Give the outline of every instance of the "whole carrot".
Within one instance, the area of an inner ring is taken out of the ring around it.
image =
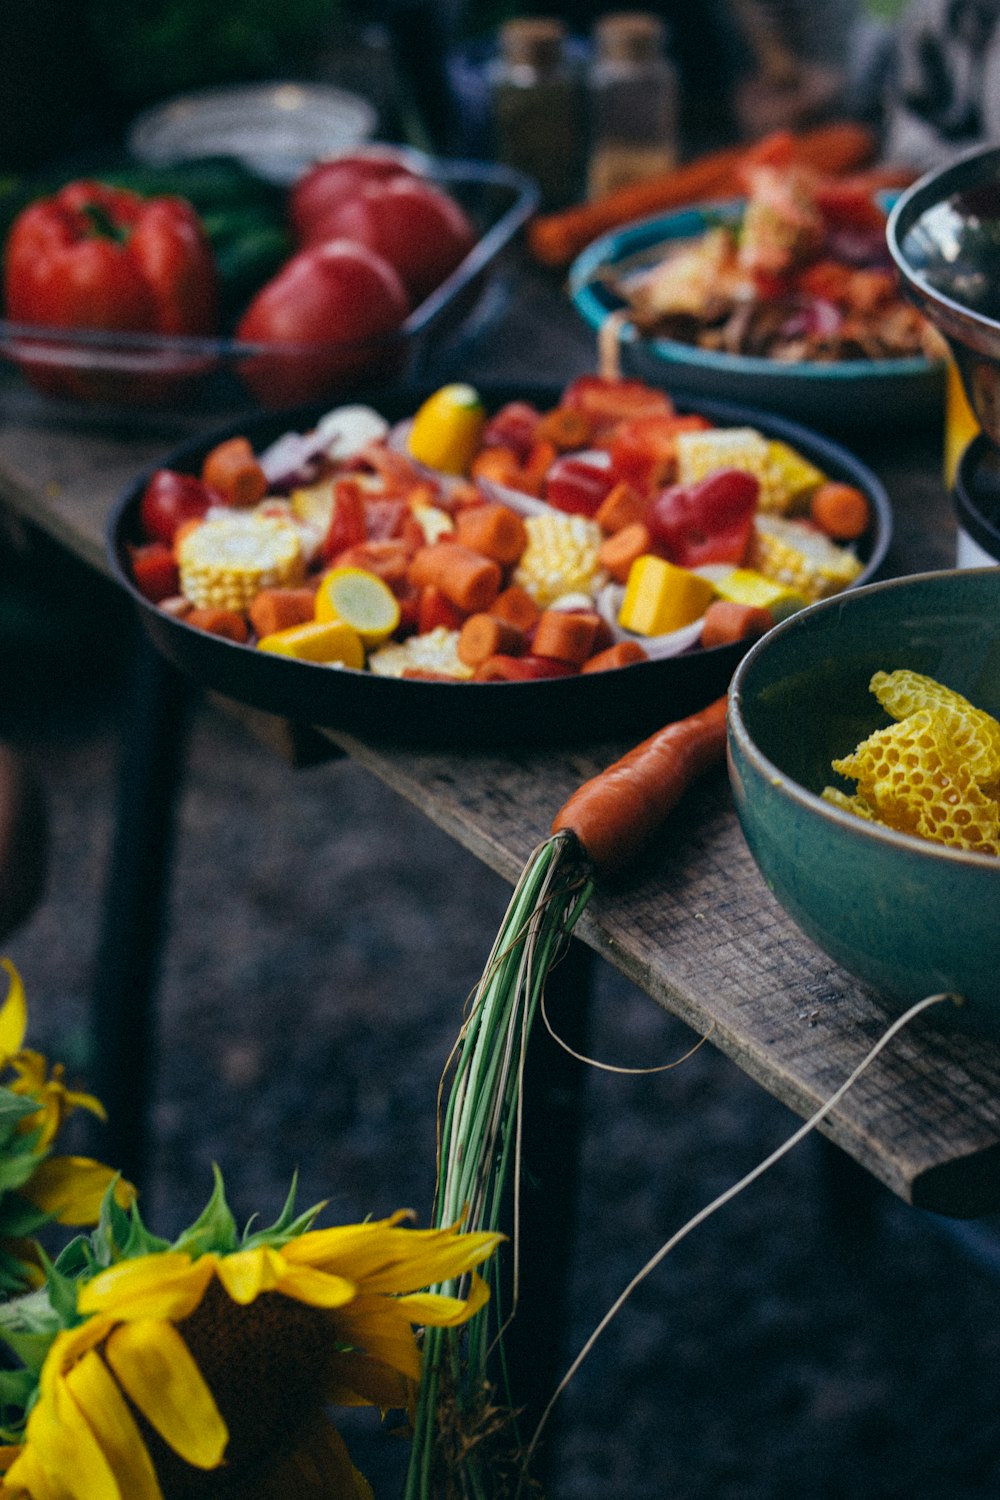
[[[743,190],[743,175],[748,164],[784,158],[812,168],[816,173],[833,176],[859,171],[873,161],[877,148],[876,136],[868,127],[850,120],[837,120],[800,132],[779,131],[752,144],[724,147],[694,159],[666,173],[620,188],[595,200],[533,219],[527,231],[529,245],[538,262],[558,269],[568,265],[578,253],[601,234],[642,217],[713,198],[739,195]]]
[[[552,833],[568,830],[575,834],[598,874],[618,873],[637,857],[691,785],[702,775],[723,761],[726,742],[726,699],[723,695],[701,711],[665,726],[576,790],[553,819]]]

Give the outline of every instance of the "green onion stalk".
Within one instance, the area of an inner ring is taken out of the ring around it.
[[[537,845],[518,881],[451,1059],[451,1084],[441,1124],[433,1224],[441,1228],[462,1219],[465,1230],[498,1230],[513,1190],[515,1223],[521,1128],[522,1082],[527,1046],[548,973],[564,949],[594,887],[590,865],[574,835],[561,832]],[[485,1270],[491,1286],[491,1301],[463,1328],[428,1328],[423,1345],[422,1372],[403,1500],[492,1500],[521,1486],[519,1456],[523,1451],[511,1406],[495,1402],[489,1366],[494,1358],[503,1378],[503,1299],[497,1255]],[[437,1288],[453,1295],[459,1290],[455,1282]],[[513,1283],[516,1312],[516,1228]]]

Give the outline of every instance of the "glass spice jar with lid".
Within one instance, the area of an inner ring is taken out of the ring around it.
[[[672,168],[677,162],[678,90],[676,70],[666,51],[667,35],[663,20],[648,12],[612,12],[600,18],[594,28],[595,52],[588,79],[591,144],[586,191],[591,199]]]
[[[560,208],[582,197],[586,158],[586,91],[582,69],[569,52],[567,30],[560,20],[541,17],[512,18],[499,29],[499,55],[490,72],[490,91],[493,150],[496,159],[525,172],[537,182],[543,209]]]

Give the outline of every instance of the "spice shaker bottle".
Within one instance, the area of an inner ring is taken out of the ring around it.
[[[497,160],[526,172],[538,185],[543,209],[560,208],[582,197],[585,170],[586,106],[585,81],[581,70],[568,54],[566,28],[559,20],[539,17],[510,19],[499,30],[499,55],[489,75],[494,154]]]
[[[599,19],[594,29],[595,53],[588,78],[591,143],[587,185],[588,198],[594,199],[618,188],[670,169],[677,161],[678,92],[676,71],[666,52],[666,28],[659,17],[645,12],[614,12]]]

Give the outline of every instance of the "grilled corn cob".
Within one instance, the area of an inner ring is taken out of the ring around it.
[[[794,520],[772,515],[757,517],[747,563],[748,567],[793,590],[810,603],[838,592],[854,581],[862,570],[862,564],[850,549],[838,546],[814,528]]]
[[[552,513],[524,517],[528,541],[514,574],[514,582],[523,587],[543,609],[567,594],[584,594],[592,598],[607,580],[607,574],[599,567],[598,554],[604,535],[596,522],[580,515]]]
[[[304,569],[302,542],[297,528],[282,519],[236,512],[206,520],[183,537],[177,549],[181,591],[196,607],[215,606],[244,612],[262,588],[294,584],[302,580]]]

